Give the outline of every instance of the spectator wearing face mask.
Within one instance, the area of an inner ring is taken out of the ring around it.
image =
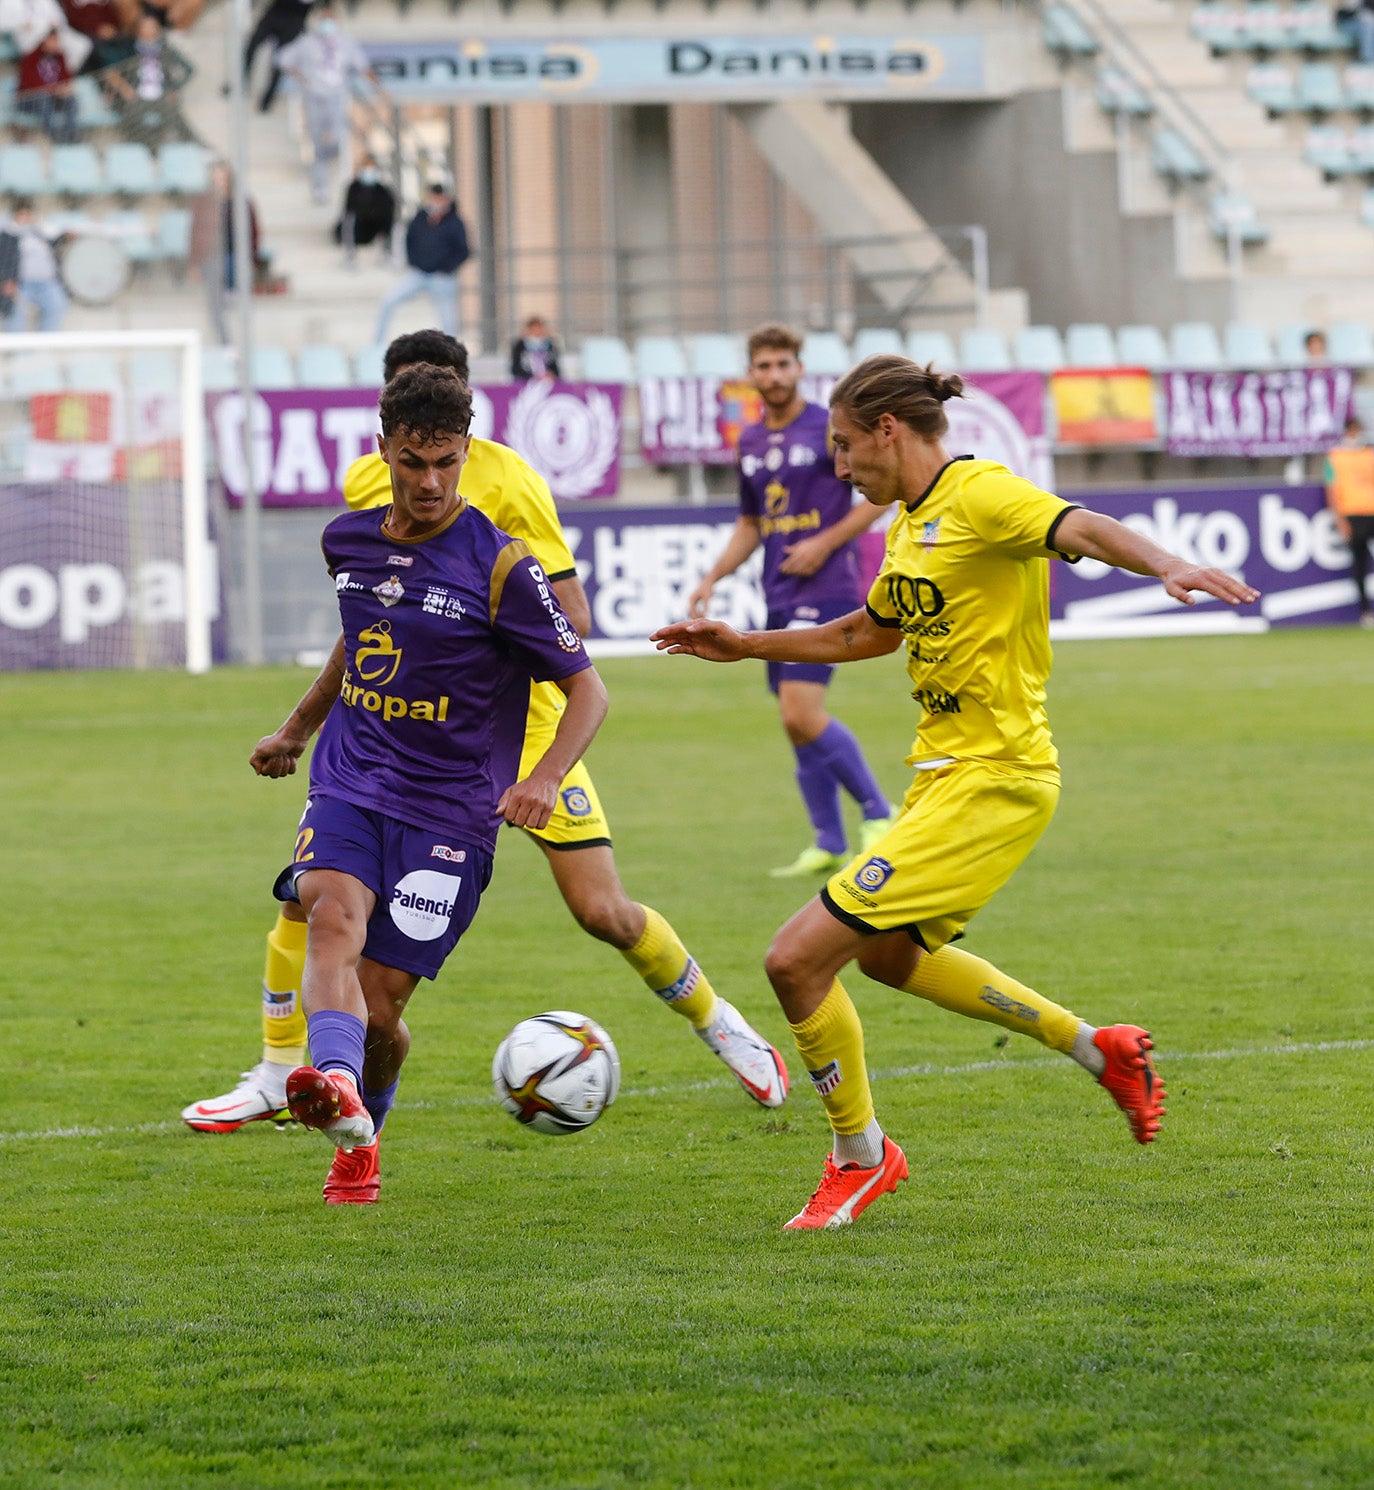
[[[61,144],[74,142],[76,134],[76,103],[71,84],[71,77],[58,29],[52,28],[34,49],[22,58],[19,65],[17,111],[22,117],[44,130],[53,142]]]
[[[317,6],[310,29],[277,53],[276,66],[294,76],[303,94],[305,126],[312,145],[312,192],[316,203],[323,203],[327,197],[330,175],[349,135],[349,111],[354,81],[372,74],[362,46],[341,31],[331,4]]]
[[[383,181],[375,159],[370,155],[365,155],[356,175],[347,188],[341,219],[335,228],[335,240],[343,245],[348,263],[354,262],[356,245],[364,246],[380,240],[384,256],[389,250],[391,235],[395,220],[396,204],[394,193]]]
[[[408,225],[406,236],[407,272],[397,286],[383,299],[373,340],[379,345],[386,342],[391,313],[402,303],[425,293],[433,302],[441,330],[452,336],[458,336],[459,310],[457,288],[457,273],[471,255],[466,230],[447,186],[437,181],[428,188],[426,201]]]
[[[544,319],[536,314],[526,321],[521,335],[512,342],[510,371],[512,379],[519,381],[542,379],[555,379],[560,375],[558,346]]]

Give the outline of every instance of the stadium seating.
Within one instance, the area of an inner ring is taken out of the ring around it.
[[[1247,197],[1239,193],[1220,193],[1213,196],[1208,203],[1208,224],[1213,235],[1219,242],[1228,243],[1234,239],[1243,247],[1262,245],[1270,239],[1270,230],[1259,219],[1254,203]]]
[[[1172,128],[1162,127],[1155,130],[1151,138],[1151,157],[1154,170],[1173,186],[1208,180],[1212,173],[1211,168],[1184,135]]]
[[[230,392],[238,387],[237,360],[233,347],[207,346],[202,350],[202,373],[205,392]]]
[[[1345,134],[1338,126],[1320,126],[1308,131],[1303,150],[1303,158],[1319,169],[1325,178],[1330,179],[1355,173],[1348,141]]]
[[[1115,339],[1109,327],[1102,324],[1076,324],[1068,326],[1065,339],[1065,353],[1067,366],[1082,368],[1109,368],[1119,365],[1119,356]]]
[[[960,340],[959,370],[992,372],[1013,370],[1014,365],[1005,339],[1000,331],[987,328],[977,328],[964,331]]]
[[[153,392],[174,392],[179,389],[180,381],[177,360],[167,352],[155,350],[133,352],[129,360],[129,375],[132,385],[142,390]],[[224,349],[206,348],[203,355],[207,357]]]
[[[140,143],[127,141],[108,145],[105,155],[106,179],[110,190],[116,194],[133,197],[152,193],[158,190],[157,171],[153,156],[147,147]]]
[[[332,345],[311,344],[303,347],[297,358],[297,370],[299,385],[308,388],[346,388],[353,385],[353,376],[348,359],[342,349]]]
[[[1346,69],[1344,76],[1344,101],[1346,109],[1363,114],[1374,113],[1374,66],[1353,64]]]
[[[257,345],[252,348],[251,359],[252,380],[255,387],[262,390],[290,389],[297,386],[296,370],[292,359],[287,349],[274,345]]]
[[[1099,105],[1106,113],[1144,119],[1152,116],[1155,111],[1155,103],[1133,78],[1119,68],[1110,67],[1099,70],[1096,81],[1095,95]]]
[[[20,196],[34,196],[42,194],[47,188],[48,179],[45,159],[41,151],[34,145],[0,145],[0,191]]]
[[[1055,327],[1044,325],[1034,325],[1023,328],[1017,333],[1014,344],[1014,359],[1017,367],[1025,370],[1049,373],[1057,371],[1065,365],[1066,359],[1065,349],[1059,332]]]
[[[1208,0],[1194,7],[1190,23],[1191,31],[1218,56],[1236,53],[1271,55],[1286,51],[1333,54],[1345,53],[1352,49],[1351,37],[1334,24],[1333,6],[1320,0],[1299,0],[1285,9],[1269,0],[1251,0],[1244,8]]]
[[[582,373],[588,381],[602,383],[628,383],[634,381],[635,372],[633,360],[628,347],[618,336],[591,336],[583,339],[581,345]]]
[[[1121,366],[1145,368],[1152,371],[1162,369],[1170,364],[1170,356],[1160,329],[1156,326],[1134,324],[1122,326],[1117,335],[1118,354]]]
[[[640,377],[675,377],[688,375],[688,364],[681,345],[677,338],[669,336],[647,335],[636,338],[635,355]]]
[[[1334,363],[1363,368],[1374,366],[1374,338],[1369,327],[1361,323],[1336,322],[1330,326],[1327,333],[1328,359]]]
[[[1275,365],[1276,360],[1273,346],[1268,333],[1263,327],[1251,323],[1229,322],[1223,330],[1223,351],[1225,360],[1231,367],[1247,369],[1263,369]]]
[[[842,337],[832,332],[811,332],[805,337],[801,357],[807,373],[828,376],[842,376],[852,364],[853,359]]]
[[[687,351],[690,371],[695,376],[728,378],[739,377],[747,367],[747,356],[743,337],[717,334],[698,334],[687,337]]]
[[[909,333],[906,344],[906,355],[923,366],[933,363],[938,369],[947,370],[955,368],[959,365],[958,354],[951,338],[945,331],[916,331]]]
[[[1064,61],[1094,57],[1100,52],[1100,43],[1077,13],[1066,5],[1052,4],[1045,8],[1042,25],[1042,35],[1047,48]]]
[[[55,145],[49,158],[49,190],[71,197],[91,196],[102,191],[104,186],[99,157],[93,147],[87,144]]]
[[[1305,64],[1300,68],[1296,92],[1298,109],[1317,115],[1329,114],[1342,110],[1346,104],[1341,76],[1329,62],[1315,62]]]
[[[208,190],[209,176],[207,152],[199,145],[186,141],[162,145],[157,158],[159,183],[162,190],[171,194],[195,195]]]
[[[192,221],[192,213],[187,209],[168,209],[163,212],[158,220],[157,233],[159,256],[164,261],[183,264],[189,259]]]
[[[384,380],[384,361],[385,347],[374,344],[363,347],[356,353],[353,362],[353,369],[356,385],[360,387],[380,387]]]
[[[856,332],[853,343],[853,361],[857,363],[875,355],[907,355],[901,333],[892,328],[874,327],[865,327]]]
[[[1224,368],[1226,360],[1214,327],[1210,323],[1196,322],[1185,322],[1174,325],[1171,329],[1169,343],[1169,358],[1174,366],[1196,370],[1215,370]]]
[[[1298,92],[1292,72],[1288,68],[1278,64],[1263,63],[1252,66],[1247,75],[1246,84],[1247,95],[1266,109],[1271,117],[1286,113],[1296,112],[1299,108]]]
[[[153,263],[162,258],[158,241],[150,230],[147,218],[141,211],[125,210],[109,213],[104,220],[105,230],[117,238],[134,265]]]
[[[64,383],[60,365],[56,359],[48,355],[35,353],[19,353],[14,356],[8,368],[8,391],[12,396],[27,397],[35,394],[62,391]]]
[[[74,391],[97,392],[118,390],[124,386],[123,370],[119,359],[109,354],[89,353],[71,357],[68,361],[66,371],[66,386]]]

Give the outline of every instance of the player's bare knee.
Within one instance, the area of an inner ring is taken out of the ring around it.
[[[360,949],[365,936],[365,921],[353,908],[335,896],[323,894],[313,902],[308,913],[309,936],[311,945],[317,949],[326,947],[355,945]]]
[[[765,973],[779,998],[785,1000],[785,996],[799,986],[808,971],[806,961],[796,943],[780,934],[770,946],[765,958]]]
[[[902,987],[909,979],[921,954],[917,947],[904,935],[900,937],[886,936],[873,939],[862,947],[856,959],[860,970],[872,980],[894,987]]]
[[[580,899],[571,908],[580,927],[588,934],[621,950],[625,950],[635,944],[642,929],[635,907],[623,893],[617,895],[606,892],[599,892]]]

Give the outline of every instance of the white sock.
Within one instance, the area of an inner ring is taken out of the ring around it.
[[[873,1168],[882,1163],[885,1134],[875,1118],[860,1133],[845,1135],[832,1133],[834,1162],[841,1167],[852,1165],[862,1168]]]
[[[1105,1058],[1101,1050],[1093,1044],[1093,1038],[1097,1032],[1096,1028],[1084,1022],[1080,1022],[1070,1054],[1074,1060],[1095,1077],[1100,1077],[1105,1069]]]

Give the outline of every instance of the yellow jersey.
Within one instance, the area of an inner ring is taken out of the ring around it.
[[[888,534],[884,564],[868,595],[867,611],[879,625],[902,629],[914,697],[923,710],[908,765],[950,760],[982,760],[1020,766],[1038,774],[1057,774],[1057,757],[1045,710],[1046,684],[1050,670],[1048,558],[1065,556],[1053,547],[1058,524],[1074,506],[990,461],[963,457],[947,463],[918,502],[901,506]]]
[[[458,493],[484,513],[503,532],[526,541],[551,582],[576,576],[575,562],[563,534],[550,489],[542,477],[516,452],[496,442],[473,438],[459,481]],[[354,460],[345,474],[344,497],[350,509],[384,506],[392,501],[390,469],[379,453],[374,452]],[[532,683],[527,734],[552,735],[566,701],[555,683]]]

